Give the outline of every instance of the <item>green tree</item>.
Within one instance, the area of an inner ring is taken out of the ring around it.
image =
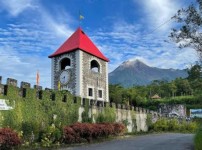
[[[109,94],[110,92],[109,96],[110,102],[118,103],[122,103],[123,97],[122,99],[122,94],[124,89],[121,85],[117,84],[113,85],[109,85]]]
[[[179,24],[175,29],[173,29],[170,35],[171,39],[175,42],[178,43],[180,48],[189,47],[193,48],[198,52],[199,56],[199,57],[202,61],[202,0],[196,0],[196,4],[191,4],[188,8],[179,10],[178,11],[176,15],[174,17]]]
[[[177,95],[180,96],[184,95],[188,95],[192,94],[192,90],[190,85],[187,79],[178,78],[175,80],[175,84],[177,87]]]
[[[201,72],[202,68],[199,64],[195,64],[195,65],[191,67],[191,68],[187,70],[188,74],[188,75],[187,79],[190,81],[197,80],[201,78]]]
[[[172,97],[174,97],[177,91],[177,86],[176,86],[174,81],[173,81],[169,83],[168,86],[169,88],[168,89],[171,94],[172,92]]]

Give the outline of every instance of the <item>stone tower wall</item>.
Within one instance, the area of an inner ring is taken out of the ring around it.
[[[84,52],[82,52],[83,58],[82,63],[83,81],[83,90],[82,88],[83,97],[96,100],[103,101],[107,101],[108,103],[108,67],[107,63],[109,62],[103,61],[103,60],[89,54]],[[96,60],[99,63],[100,67],[100,72],[96,72],[92,71],[90,67],[91,63],[92,60]],[[88,96],[88,88],[93,88],[93,96],[91,97]],[[102,90],[103,92],[103,98],[98,98],[98,90]]]
[[[71,61],[71,68],[69,69],[71,73],[70,83],[66,86],[61,86],[62,89],[65,89],[69,91],[74,95],[76,95],[76,74],[77,76],[76,69],[77,68],[76,53],[78,51],[74,51],[72,52],[71,52],[67,54],[63,54],[52,58],[52,77],[51,75],[52,81],[52,88],[56,90],[58,89],[58,85],[59,77],[61,72],[60,67],[60,61],[65,58],[65,57],[70,59]]]

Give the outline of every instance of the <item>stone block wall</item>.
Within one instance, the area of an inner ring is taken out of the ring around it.
[[[151,111],[138,107],[128,106],[123,104],[107,103],[109,102],[100,103],[93,101],[94,103],[91,104],[89,99],[82,99],[82,101],[78,110],[79,116],[78,121],[82,122],[82,114],[85,110],[84,106],[88,106],[88,113],[89,117],[92,117],[94,122],[96,121],[95,115],[96,116],[98,116],[98,114],[102,113],[106,110],[103,108],[109,108],[115,110],[116,120],[116,122],[122,122],[126,123],[128,131],[128,132],[132,132],[137,131],[137,132],[142,131],[146,131],[148,130],[146,122],[147,118],[147,114],[151,114],[154,123],[161,115],[156,112]],[[0,95],[5,95],[6,97],[10,90],[9,86],[14,86],[15,88],[16,86],[19,91],[19,96],[23,97],[24,99],[27,95],[26,89],[31,88],[31,84],[27,82],[21,82],[20,87],[17,87],[17,85],[18,81],[14,79],[9,78],[7,79],[7,83],[6,85],[0,84]],[[37,90],[33,90],[33,92],[36,92],[32,94],[28,93],[32,96],[37,99],[42,99],[43,95],[43,87],[41,86],[34,85],[33,88]],[[58,92],[57,91],[47,88],[44,90],[49,91],[50,99],[50,100],[55,101],[55,97],[54,94]],[[72,103],[78,103],[77,101],[77,97],[70,99],[74,102]],[[69,94],[71,93],[66,93],[64,92],[64,95]],[[9,90],[6,93],[5,90]],[[67,101],[62,101],[65,102]]]
[[[103,90],[103,98],[101,99],[100,100],[108,102],[108,77],[107,66],[107,62],[103,61],[104,60],[99,59],[96,57],[88,54],[84,52],[82,53],[83,57],[83,65],[82,63],[83,69],[82,67],[83,73],[83,87],[82,92],[84,97],[89,98],[88,95],[88,87],[94,88],[93,89],[93,95],[92,99],[97,100],[99,100],[99,99],[98,96],[98,91],[99,89]],[[98,62],[100,67],[100,71],[99,72],[95,72],[90,69],[90,64],[92,60],[94,60]]]
[[[168,117],[186,117],[186,106],[181,104],[174,104],[176,105],[168,104],[162,104],[160,105],[159,106],[159,111],[163,116]]]

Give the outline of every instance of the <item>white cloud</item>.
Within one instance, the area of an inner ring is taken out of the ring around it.
[[[1,7],[4,7],[2,8],[9,12],[9,14],[13,16],[17,16],[24,11],[28,9],[34,9],[37,7],[33,4],[34,0],[3,0],[5,1],[0,1]]]
[[[0,58],[0,69],[1,71],[0,76],[3,76],[5,82],[6,77],[15,78],[20,81],[24,81],[29,82],[33,85],[36,84],[36,71],[39,70],[40,74],[40,84],[44,87],[50,87],[50,69],[50,60],[47,56],[51,54],[66,40],[66,38],[74,31],[69,27],[74,21],[67,12],[62,11],[61,7],[59,12],[54,13],[54,18],[38,1],[34,1],[34,5],[32,0],[28,0],[16,1],[12,0],[10,1],[0,2],[1,6],[0,7],[6,10],[11,15],[16,17],[20,14],[26,13],[27,8],[38,8],[36,9],[30,9],[36,17],[30,17],[29,23],[22,21],[19,18],[18,23],[9,24],[5,27],[0,28]],[[65,18],[72,21],[66,22]]]
[[[26,12],[27,8],[34,8],[29,11],[33,11],[35,15],[29,23],[20,22],[17,24],[9,24],[4,28],[0,28],[0,65],[1,75],[5,78],[9,77],[18,79],[20,81],[24,81],[31,82],[32,86],[36,81],[36,71],[39,70],[40,74],[40,84],[44,87],[50,87],[50,59],[46,58],[49,55],[59,47],[73,32],[70,26],[76,22],[67,12],[60,8],[60,11],[54,12],[48,12],[39,2],[41,1],[25,0],[20,1],[18,5],[15,5],[16,1],[12,0],[10,1],[0,2],[5,4],[0,5],[12,15],[16,17],[20,14]],[[176,1],[168,0],[151,0],[147,1],[146,0],[139,2],[144,5],[145,13],[149,13],[148,14],[145,20],[146,26],[139,23],[134,23],[134,24],[123,21],[116,21],[113,27],[107,31],[101,29],[96,32],[89,32],[90,37],[104,54],[110,59],[109,72],[113,70],[124,61],[131,59],[139,59],[151,66],[166,68],[183,68],[187,63],[195,61],[196,57],[192,49],[183,49],[183,51],[179,51],[174,45],[164,42],[168,35],[165,30],[151,34],[148,31],[152,29],[173,15],[172,13],[178,6]],[[170,27],[166,26],[166,30]],[[149,29],[145,27],[150,27]]]
[[[176,14],[176,12],[183,6],[181,0],[144,0],[138,1],[134,0],[134,4],[135,4],[139,3],[143,10],[144,14],[144,22],[147,22],[149,28],[154,29],[159,26],[166,22],[167,21]],[[166,24],[160,27],[160,31],[170,29],[171,25],[171,22],[167,22]]]
[[[99,47],[102,52],[110,59],[109,72],[113,71],[117,67],[124,61],[131,59],[138,59],[144,62],[150,66],[162,68],[184,69],[187,65],[192,63],[197,60],[196,52],[192,49],[184,49],[182,50],[178,49],[174,43],[165,42],[168,38],[168,33],[161,34],[163,33],[144,34],[140,33],[145,29],[139,25],[134,24],[130,24],[126,22],[118,24],[116,22],[113,29],[109,31],[100,30],[99,32],[93,34],[92,38],[96,43]]]

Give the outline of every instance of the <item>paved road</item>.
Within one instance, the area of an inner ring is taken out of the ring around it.
[[[113,140],[101,143],[93,144],[88,144],[76,147],[72,147],[60,149],[61,150],[193,150],[193,134],[185,134],[171,133],[167,133],[165,134],[155,134],[140,136],[134,136],[121,139]]]

